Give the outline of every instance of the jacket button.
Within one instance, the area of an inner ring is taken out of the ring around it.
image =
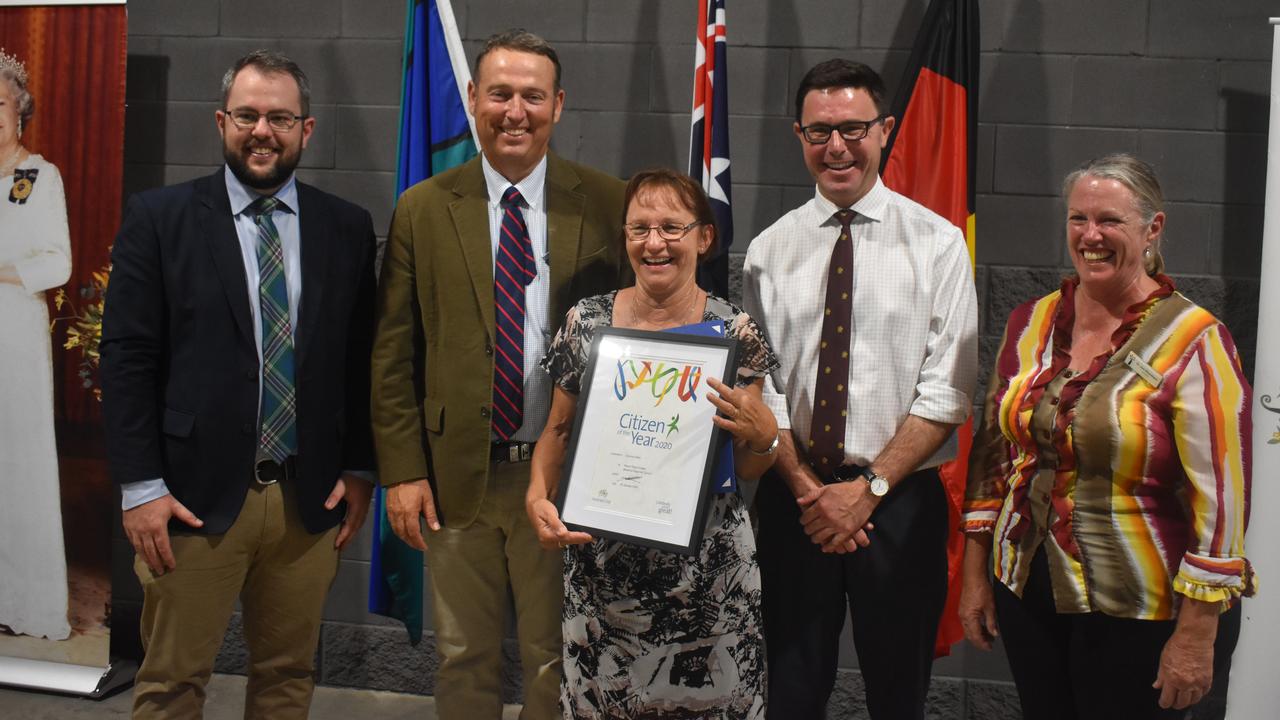
[[[251,369],[246,369],[244,372],[244,378],[247,380],[251,380],[256,381],[258,378],[258,372],[256,368]]]
[[[490,409],[486,406],[482,406],[480,410],[480,414],[482,418],[488,418],[490,414]]]
[[[250,423],[244,423],[241,428],[242,433],[246,435],[253,435],[253,425]]]
[[[486,343],[485,352],[486,356],[492,356],[494,351],[491,345]]]

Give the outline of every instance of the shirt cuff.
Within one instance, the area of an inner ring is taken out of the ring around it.
[[[1253,596],[1257,588],[1257,580],[1248,559],[1237,557],[1217,558],[1186,552],[1172,586],[1175,591],[1190,598],[1206,602],[1217,602],[1236,599],[1241,596]]]
[[[125,483],[121,483],[122,501],[122,510],[128,510],[170,494],[170,492],[162,478]]]
[[[376,484],[376,475],[374,472],[365,470],[344,470],[343,474],[356,477],[372,484]]]
[[[790,430],[789,411],[786,396],[779,393],[764,392],[762,396],[763,401],[773,414],[774,414],[779,430]]]

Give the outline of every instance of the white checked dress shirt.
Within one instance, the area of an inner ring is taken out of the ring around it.
[[[941,423],[961,424],[970,413],[977,372],[977,301],[967,247],[959,229],[926,208],[888,189],[878,178],[873,188],[852,207],[853,282],[845,462],[867,465],[877,457],[909,414]],[[783,216],[751,242],[744,265],[743,308],[762,325],[782,365],[766,382],[766,399],[782,427],[790,427],[799,448],[808,446],[829,262],[841,225],[833,216],[841,209],[817,192],[813,199]],[[956,456],[954,436],[919,468],[933,467]]]

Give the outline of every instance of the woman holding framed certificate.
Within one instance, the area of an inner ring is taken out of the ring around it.
[[[544,548],[564,548],[564,677],[561,696],[565,717],[624,718],[663,715],[686,717],[762,718],[764,714],[765,660],[761,627],[761,587],[754,540],[743,501],[734,488],[717,488],[709,502],[702,539],[691,555],[575,532],[565,526],[555,505],[595,335],[607,327],[657,331],[706,325],[737,341],[737,375],[731,387],[709,377],[702,388],[693,387],[701,375],[684,372],[678,389],[662,389],[655,404],[707,397],[720,412],[710,421],[733,437],[733,475],[755,479],[772,464],[779,434],[775,419],[760,397],[764,376],[779,366],[758,325],[740,309],[701,290],[695,283],[697,264],[715,249],[715,225],[711,207],[701,188],[686,175],[657,168],[634,175],[626,189],[625,243],[637,283],[632,287],[582,300],[569,312],[542,365],[556,383],[549,421],[534,451],[526,509]],[[643,414],[628,412],[619,416],[626,427],[613,433],[657,444],[666,443],[679,423],[679,407],[673,404]],[[641,386],[658,375],[641,370],[622,379],[619,388]]]

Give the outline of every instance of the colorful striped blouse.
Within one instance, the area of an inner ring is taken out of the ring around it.
[[[1180,595],[1214,603],[1253,594],[1256,581],[1243,551],[1249,510],[1251,392],[1229,332],[1216,318],[1175,291],[1171,279],[1158,275],[1159,289],[1129,309],[1111,340],[1114,351],[1098,356],[1084,372],[1069,370],[1076,278],[1067,279],[1059,291],[1016,308],[1008,322],[988,388],[983,419],[971,457],[962,530],[993,533],[993,574],[1019,596],[1027,580],[1033,555],[1042,547],[1048,560],[1056,606],[1063,613],[1099,612],[1125,618],[1166,619],[1176,617]]]

